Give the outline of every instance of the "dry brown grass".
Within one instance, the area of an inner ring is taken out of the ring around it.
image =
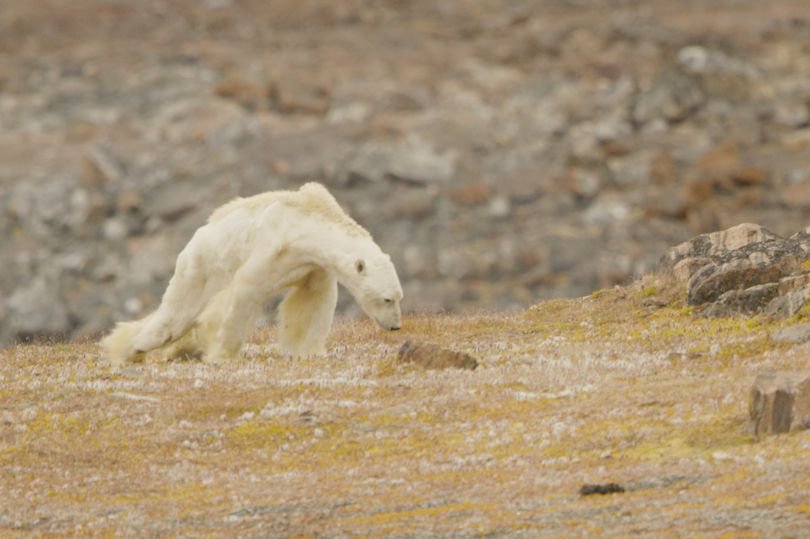
[[[17,345],[0,356],[0,535],[272,536],[505,536],[509,537],[640,536],[754,537],[801,536],[810,532],[810,433],[796,433],[754,442],[746,424],[748,390],[755,371],[765,366],[789,369],[806,368],[809,346],[779,346],[767,338],[775,324],[759,319],[705,320],[694,315],[667,285],[649,280],[630,288],[601,291],[585,298],[544,302],[522,313],[408,317],[399,333],[381,333],[365,320],[339,322],[331,338],[329,357],[289,360],[274,353],[272,330],[258,331],[241,362],[226,366],[154,362],[117,369],[98,362],[95,344]],[[477,356],[479,369],[430,371],[395,364],[396,348],[406,339],[436,342]],[[603,496],[579,497],[582,483],[620,482],[628,492]]]

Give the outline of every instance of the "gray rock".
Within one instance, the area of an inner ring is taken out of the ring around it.
[[[715,301],[704,310],[703,314],[707,316],[726,316],[734,314],[744,314],[748,315],[756,313],[762,310],[772,300],[776,297],[779,291],[779,285],[775,282],[768,282],[768,283],[757,285],[741,290],[730,290],[724,293]]]
[[[752,386],[749,409],[749,415],[755,436],[759,438],[765,435],[782,433],[810,428],[810,374],[806,373],[775,372],[771,371],[757,375]]]
[[[632,108],[632,117],[638,124],[647,124],[662,120],[672,122],[684,120],[704,103],[705,98],[700,87],[693,78],[674,72],[670,72],[659,80],[648,90],[639,95]]]
[[[284,114],[301,114],[324,115],[330,110],[330,94],[327,88],[313,81],[306,81],[301,79],[286,77],[282,77],[274,82],[269,92],[277,107]]]
[[[757,69],[751,64],[737,58],[732,57],[721,51],[709,49],[702,46],[693,45],[682,48],[677,55],[678,62],[689,72],[698,74],[721,73],[736,73],[741,75],[753,77],[757,75]]]
[[[110,148],[103,146],[94,146],[83,159],[83,174],[82,179],[84,184],[89,188],[99,188],[111,183],[120,183],[124,177],[125,173],[124,167],[120,160],[113,155]]]
[[[607,165],[614,182],[619,185],[625,187],[633,186],[638,187],[647,185],[651,181],[652,165],[653,160],[656,156],[656,152],[646,152],[645,151],[632,153],[626,156],[613,158],[607,161]]]
[[[378,181],[389,178],[420,184],[437,182],[442,183],[447,182],[455,176],[457,157],[453,151],[440,151],[419,137],[411,137],[404,140],[392,143],[369,143],[362,147],[342,166],[344,175],[350,178],[355,177],[369,181]]]
[[[173,272],[176,258],[183,246],[176,239],[166,234],[155,234],[138,240],[131,248],[131,257],[126,272],[133,283],[145,285],[155,282],[166,283]]]
[[[790,317],[797,313],[807,302],[810,298],[810,273],[800,273],[802,274],[788,276],[781,279],[778,284],[778,295],[769,302],[764,311],[769,316],[776,319],[781,319]]]
[[[810,272],[808,272],[790,276],[781,279],[779,282],[779,294],[785,294],[805,288],[810,284]]]
[[[710,304],[701,311],[707,316],[718,316],[734,314],[752,314],[764,312],[773,317],[782,318],[796,313],[810,297],[810,273],[803,270],[810,248],[810,236],[805,231],[795,234],[789,238],[781,238],[759,225],[746,223],[721,231],[700,235],[671,249],[659,260],[658,269],[674,277],[677,281],[686,283],[688,303],[692,305]]]
[[[751,246],[734,251],[729,255],[707,265],[696,272],[687,282],[687,299],[690,304],[695,305],[717,300],[724,293],[730,290],[747,288],[766,283],[776,283],[784,276],[798,269],[802,260],[801,255],[791,250],[783,249],[782,243],[764,242],[753,246],[763,246],[762,251]]]
[[[109,241],[118,242],[122,240],[128,236],[129,230],[127,223],[124,219],[116,218],[111,218],[104,221],[102,228],[104,238]]]
[[[711,96],[717,96],[733,100],[740,100],[748,98],[752,94],[753,83],[759,79],[760,75],[759,70],[752,64],[744,60],[729,55],[721,51],[710,49],[700,46],[688,46],[680,50],[677,57],[680,64],[687,72],[697,77],[704,92]]]
[[[810,322],[802,324],[791,326],[773,332],[770,336],[771,339],[777,342],[799,344],[810,341]]]
[[[71,328],[68,312],[59,294],[58,284],[39,275],[29,285],[14,292],[8,299],[6,305],[8,320],[8,331],[10,339],[24,339],[56,337],[61,339],[68,335]]]
[[[711,259],[712,257],[723,256],[730,252],[752,244],[770,240],[780,239],[780,237],[762,226],[752,223],[743,223],[725,230],[703,234],[680,244],[670,249],[661,259],[658,266],[661,270],[670,271],[681,261],[688,258],[703,259]],[[693,272],[681,272],[679,275],[690,278]]]
[[[776,123],[791,129],[796,129],[806,126],[810,121],[810,110],[806,104],[798,100],[790,100],[784,101],[780,99],[774,103],[773,118]]]
[[[684,283],[688,282],[695,273],[712,262],[711,258],[707,257],[688,257],[682,259],[675,264],[671,271],[672,275],[679,281]]]

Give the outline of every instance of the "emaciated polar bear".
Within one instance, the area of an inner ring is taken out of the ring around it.
[[[389,256],[382,251],[368,232],[348,216],[324,187],[316,183],[307,183],[297,191],[272,191],[246,198],[237,198],[214,211],[206,224],[198,229],[178,257],[175,270],[157,310],[141,320],[119,323],[111,334],[100,342],[104,356],[113,364],[142,360],[147,352],[158,349],[167,357],[201,354],[205,362],[227,361],[236,357],[247,334],[253,326],[264,300],[283,289],[290,289],[280,306],[279,344],[283,352],[296,356],[322,354],[333,320],[338,294],[338,282],[347,288],[366,313],[384,329],[398,330],[401,322],[400,302],[403,294],[397,274]]]

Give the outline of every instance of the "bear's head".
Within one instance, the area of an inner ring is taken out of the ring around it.
[[[401,312],[400,303],[403,297],[402,289],[394,266],[390,258],[387,254],[381,252],[367,254],[371,255],[344,261],[343,273],[352,276],[342,280],[344,285],[359,303],[366,314],[378,323],[381,328],[388,330],[399,330],[401,325]]]

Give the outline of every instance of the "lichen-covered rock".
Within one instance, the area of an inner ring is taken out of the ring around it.
[[[798,289],[788,291],[775,297],[769,302],[764,311],[768,316],[778,319],[786,318],[792,316],[801,310],[810,298],[810,286],[806,286]]]
[[[760,437],[764,435],[782,433],[810,428],[810,373],[791,373],[771,371],[759,374],[754,381],[751,392],[751,397],[749,411],[753,429],[755,436]]]
[[[710,263],[713,257],[721,256],[751,244],[772,240],[781,239],[777,235],[760,225],[752,223],[742,223],[725,230],[702,234],[678,245],[669,250],[661,259],[659,263],[660,269],[670,271],[680,264],[691,260],[693,265],[698,265],[703,261]],[[700,268],[692,267],[692,271],[679,274],[681,280],[686,281]]]
[[[810,256],[810,235],[803,231],[788,238],[783,238],[756,224],[744,223],[725,230],[701,235],[670,249],[659,261],[659,269],[679,282],[686,284],[687,300],[690,305],[705,306],[701,311],[708,316],[764,313],[779,318],[794,315],[810,297],[810,273],[806,263]]]
[[[769,302],[775,298],[778,293],[779,285],[776,283],[771,282],[763,284],[757,285],[741,290],[730,290],[724,293],[707,308],[702,313],[708,316],[721,316],[739,313],[748,314],[753,314],[763,309]]]
[[[781,245],[770,245],[756,244],[763,249],[741,249],[703,267],[690,278],[687,284],[687,297],[690,304],[697,305],[716,300],[726,291],[743,289],[753,286],[768,283],[777,283],[784,276],[798,269],[801,262],[800,256],[787,250]]]

